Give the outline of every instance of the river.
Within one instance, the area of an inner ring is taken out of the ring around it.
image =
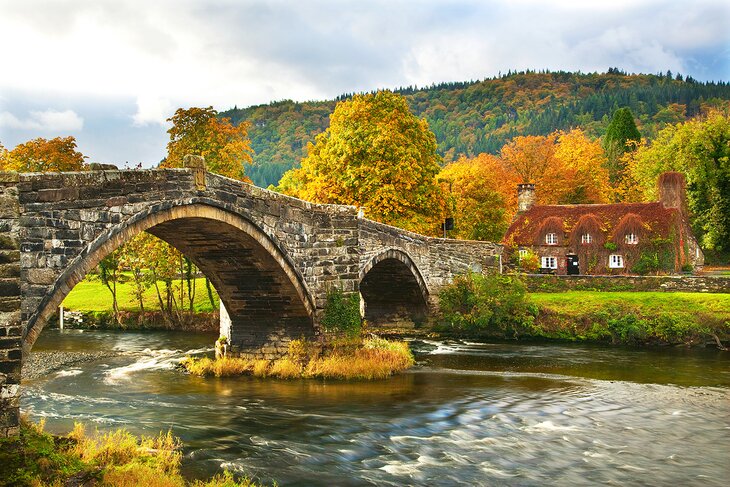
[[[49,431],[66,433],[77,420],[105,429],[124,427],[135,433],[153,434],[169,428],[185,442],[183,472],[188,478],[204,478],[224,468],[246,473],[269,485],[276,481],[280,486],[437,485],[725,485],[730,475],[730,353],[711,350],[662,349],[654,350],[563,344],[496,344],[413,342],[418,366],[404,374],[377,382],[292,381],[239,378],[214,379],[188,376],[172,368],[184,355],[210,351],[215,335],[171,332],[44,331],[33,350],[110,351],[109,356],[25,382],[21,408],[34,418],[45,417]]]

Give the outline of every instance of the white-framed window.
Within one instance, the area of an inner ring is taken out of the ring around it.
[[[629,233],[625,235],[625,240],[626,244],[638,244],[638,237],[639,236],[634,233]]]
[[[552,256],[545,256],[541,257],[541,266],[542,268],[551,269],[557,269],[557,258]]]
[[[613,254],[609,256],[609,268],[623,268],[624,264],[622,255],[614,254]]]
[[[592,243],[593,239],[591,235],[592,234],[586,233],[581,235],[581,243],[584,244],[588,244]]]
[[[519,249],[519,252],[518,250],[520,261],[528,255],[528,250],[526,249]]]
[[[556,233],[547,233],[545,237],[545,240],[546,244],[551,245],[557,245],[558,241]]]

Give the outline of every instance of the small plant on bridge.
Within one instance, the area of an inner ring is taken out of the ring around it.
[[[346,294],[339,288],[334,287],[328,291],[326,304],[324,310],[324,314],[321,321],[322,326],[326,332],[335,335],[343,335],[351,337],[356,337],[360,335],[362,328],[362,322],[360,312],[360,305],[359,296],[355,293]]]

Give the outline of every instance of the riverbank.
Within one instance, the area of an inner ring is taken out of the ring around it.
[[[206,482],[199,481],[187,482],[180,473],[180,465],[182,457],[180,440],[167,433],[161,433],[156,437],[137,437],[122,429],[102,434],[98,432],[88,435],[84,426],[78,422],[67,436],[50,435],[44,431],[44,419],[37,424],[22,420],[19,437],[0,439],[0,484],[5,485],[29,486],[36,485],[48,485],[87,486],[95,485],[124,486],[143,485],[147,487],[180,487],[189,485],[195,487],[256,487],[254,483],[245,478],[237,480],[228,472],[218,475]]]
[[[702,346],[711,345],[724,350],[730,340],[730,293],[635,292],[572,291],[540,293],[528,293],[523,278],[513,275],[486,275],[470,274],[456,278],[451,285],[442,289],[439,295],[441,313],[433,330],[456,338],[565,340],[630,345],[665,345]]]

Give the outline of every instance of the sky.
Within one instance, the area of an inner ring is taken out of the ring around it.
[[[379,1],[317,0],[266,1],[118,0],[0,0],[0,142],[9,149],[30,139],[73,135],[89,161],[150,168],[164,158],[169,118],[178,107],[213,106],[219,111],[285,99],[300,101],[330,99],[340,94],[451,81],[479,80],[512,70],[541,69],[593,72],[618,67],[628,72],[656,73],[671,70],[705,81],[730,80],[730,3],[725,0],[485,0],[481,1],[389,0]]]

